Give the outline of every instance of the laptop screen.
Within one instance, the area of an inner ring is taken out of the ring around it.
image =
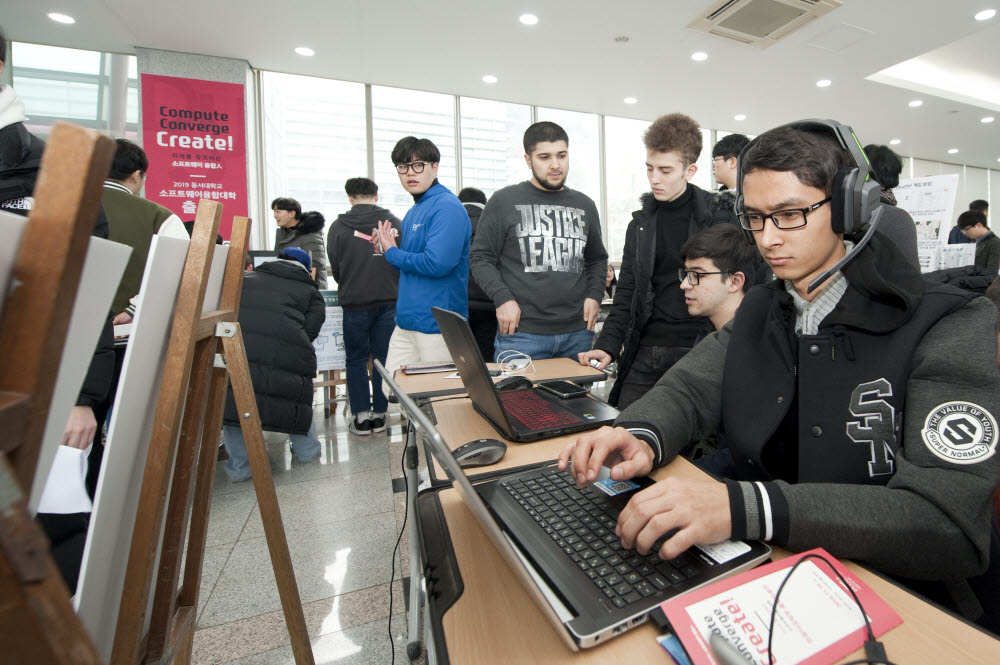
[[[472,401],[489,416],[494,423],[504,426],[508,433],[512,430],[500,403],[492,380],[467,320],[459,314],[441,308],[433,307],[432,312],[469,396]]]

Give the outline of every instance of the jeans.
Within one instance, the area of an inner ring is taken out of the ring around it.
[[[576,360],[579,353],[591,350],[593,342],[594,333],[586,328],[564,333],[545,334],[541,333],[515,332],[509,335],[505,335],[498,333],[495,339],[495,359],[502,352],[513,350],[526,354],[534,360],[553,358],[566,357]]]
[[[250,466],[241,428],[237,426],[223,425],[224,444],[229,456],[225,466],[225,471],[228,477],[234,481],[246,480],[251,477]],[[321,444],[315,433],[315,424],[311,424],[307,434],[289,434],[293,454],[299,462],[308,462],[317,458],[321,450]]]
[[[618,409],[622,410],[645,395],[666,372],[671,367],[689,351],[690,347],[667,347],[647,345],[640,345],[626,375],[617,379],[623,382],[619,396]]]
[[[369,393],[369,377],[367,365],[369,356],[385,365],[390,339],[395,328],[395,304],[391,304],[356,310],[343,310],[343,332],[346,356],[347,388],[352,414],[366,414],[370,409],[376,413],[384,413],[387,409],[387,399],[383,391],[381,375],[373,371],[371,378],[371,397]]]

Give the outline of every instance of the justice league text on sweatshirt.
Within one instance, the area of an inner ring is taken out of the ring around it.
[[[583,303],[587,296],[600,302],[603,296],[608,256],[602,241],[599,216],[594,202],[583,193],[567,188],[557,191],[542,190],[527,181],[498,190],[490,199],[480,219],[470,261],[473,277],[497,307],[514,299],[522,310],[518,331],[547,334],[564,333],[584,328]]]

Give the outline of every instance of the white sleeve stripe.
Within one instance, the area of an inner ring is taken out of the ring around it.
[[[647,435],[655,447],[654,453],[657,461],[661,459],[662,455],[662,451],[658,437],[652,430],[645,428],[632,427],[627,429],[631,434],[635,435],[640,434]]]
[[[765,529],[763,541],[771,541],[773,534],[773,519],[771,506],[769,496],[762,482],[754,482],[760,493],[765,525]]]

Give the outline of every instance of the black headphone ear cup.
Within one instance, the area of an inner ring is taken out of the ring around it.
[[[834,178],[831,199],[831,222],[832,230],[837,234],[851,234],[856,230],[853,201],[853,185],[859,171],[857,167],[850,166],[840,169]]]

